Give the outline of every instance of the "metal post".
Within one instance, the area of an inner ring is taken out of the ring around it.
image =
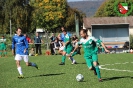
[[[75,15],[75,27],[77,35],[76,33],[76,35],[79,37],[79,21],[76,17],[76,12]]]
[[[10,11],[10,38],[12,36],[12,32],[11,23],[11,9]]]

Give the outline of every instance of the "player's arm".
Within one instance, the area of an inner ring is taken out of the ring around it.
[[[73,51],[70,53],[74,53],[77,49],[79,47],[78,43],[76,46],[75,44],[75,47]]]
[[[14,55],[15,43],[14,36],[12,39],[12,54]]]
[[[24,50],[24,54],[29,47],[28,42],[26,39],[26,38],[24,38],[24,42],[26,47]]]
[[[105,46],[103,42],[101,42],[102,47],[106,50],[104,51],[109,53],[110,52]]]

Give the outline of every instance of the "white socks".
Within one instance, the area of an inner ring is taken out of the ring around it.
[[[22,75],[22,71],[21,67],[19,67],[17,68],[20,75]]]

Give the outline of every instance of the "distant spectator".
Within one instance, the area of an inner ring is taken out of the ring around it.
[[[53,51],[54,49],[55,54],[57,55],[56,49],[57,50],[59,50],[60,46],[61,48],[62,46],[61,42],[57,39],[55,39],[54,46]]]
[[[127,42],[129,41],[125,42],[123,48],[128,49],[129,47],[129,42]]]
[[[31,43],[31,41],[30,36],[29,38],[27,34],[24,34],[24,36],[25,36],[27,41],[29,42],[27,43]]]
[[[51,43],[50,44],[51,54],[54,55],[55,53],[53,49],[54,47],[54,42],[56,38],[55,34],[53,32],[51,38],[50,36]]]
[[[41,37],[40,37],[38,33],[37,32],[35,38],[34,36],[34,41],[36,50],[36,54],[42,55],[41,47],[41,43],[43,43],[43,41]],[[38,52],[39,50],[39,54]]]
[[[73,36],[72,37],[72,41],[74,41],[79,38],[75,35]]]
[[[31,48],[29,55],[30,56],[35,56],[35,53],[34,48]]]

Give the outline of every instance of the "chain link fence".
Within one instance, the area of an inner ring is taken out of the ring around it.
[[[50,49],[49,45],[50,47],[50,42],[51,42],[50,38],[52,35],[52,33],[39,33],[39,35],[42,39],[44,42],[44,44],[41,44],[41,48],[44,50],[46,50]],[[12,42],[12,38],[14,35],[11,36],[11,38],[9,34],[0,34],[1,37],[4,36],[6,40],[7,50],[7,51],[11,51]],[[28,37],[33,41],[35,36],[35,33],[27,33]],[[32,45],[30,42],[29,47],[29,49],[34,48],[35,48],[34,42]],[[70,32],[70,33],[72,36],[76,34],[76,32]],[[56,37],[57,37],[59,33],[54,33]]]

